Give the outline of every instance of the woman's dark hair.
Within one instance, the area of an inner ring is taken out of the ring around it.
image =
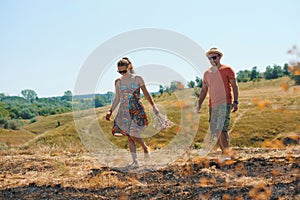
[[[132,62],[128,59],[130,58],[124,57],[121,59],[127,60],[130,65],[131,63]]]
[[[122,59],[118,61],[117,66],[119,67],[120,66],[124,66],[128,67],[129,66],[129,62],[127,60],[123,59]]]
[[[132,74],[135,73],[131,62],[129,59],[130,58],[124,57],[118,62],[117,66],[125,66],[129,69]]]

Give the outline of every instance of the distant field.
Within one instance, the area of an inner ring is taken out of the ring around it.
[[[300,127],[300,86],[294,86],[292,81],[287,78],[280,78],[282,79],[254,82],[240,83],[239,111],[232,114],[231,125],[231,145],[241,147],[260,147],[264,145],[268,142],[280,136],[280,138],[286,134],[299,133]],[[2,149],[9,146],[20,146],[28,148],[39,146],[48,146],[58,148],[82,148],[73,119],[73,113],[66,113],[45,117],[40,117],[37,122],[30,124],[25,124],[20,130],[16,131],[0,129],[0,141]],[[181,109],[189,109],[192,113],[196,99],[193,95],[193,89],[186,89],[175,92],[173,95],[164,94],[153,98],[155,102],[164,108],[170,120],[176,125],[167,131],[162,131],[149,138],[145,139],[152,149],[159,148],[165,145],[174,138],[180,128]],[[103,107],[96,110],[98,121],[106,136],[115,144],[126,149],[127,145],[127,138],[116,138],[111,135],[111,130],[112,122],[105,121],[104,117],[109,107]],[[208,111],[206,98],[200,114],[200,121],[197,133],[194,140],[195,146],[201,145],[208,126]],[[181,95],[186,99],[179,101],[175,98]],[[147,110],[150,109],[149,105],[143,100]],[[187,124],[183,126],[192,126],[193,124]]]
[[[15,147],[28,141],[29,140],[30,140],[37,136],[36,135],[30,132],[23,129],[21,130],[14,130],[4,129],[0,129],[0,149],[1,151],[1,147],[7,146],[8,147]]]

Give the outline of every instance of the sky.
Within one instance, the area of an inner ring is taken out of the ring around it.
[[[257,66],[260,71],[264,71],[266,66],[271,65],[288,63],[290,58],[287,52],[294,45],[300,46],[300,11],[300,0],[286,0],[244,1],[232,0],[224,1],[220,0],[210,1],[193,0],[189,1],[169,0],[160,1],[156,0],[147,1],[135,0],[120,1],[114,0],[109,1],[101,0],[28,0],[24,1],[14,0],[0,0],[0,67],[1,71],[0,84],[0,92],[10,96],[21,95],[22,89],[32,89],[41,97],[62,96],[67,89],[73,91],[78,76],[83,65],[94,50],[113,37],[129,31],[146,28],[154,28],[174,31],[187,37],[194,41],[206,51],[212,47],[218,47],[224,54],[221,62],[232,66],[235,72]],[[135,67],[153,63],[170,66],[187,80],[192,80],[197,74],[191,67],[179,58],[162,51],[154,50],[142,50],[138,52],[131,52],[127,54],[132,59]],[[113,91],[114,79],[120,75],[116,72],[115,59],[112,63],[100,78],[95,92],[103,93],[107,91]],[[197,75],[202,76],[203,70]]]

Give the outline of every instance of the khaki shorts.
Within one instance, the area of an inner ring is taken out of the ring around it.
[[[222,104],[222,105],[215,107],[212,108],[211,106],[209,109],[209,115],[210,129],[211,133],[219,133],[222,129],[222,132],[228,132],[228,130],[230,123],[230,115],[232,107],[232,104]]]

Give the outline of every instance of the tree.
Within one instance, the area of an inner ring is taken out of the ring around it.
[[[267,80],[280,78],[281,77],[283,76],[283,71],[280,65],[274,65],[273,67],[269,66],[266,67],[266,72],[265,70],[264,75]]]
[[[0,126],[2,129],[5,125],[6,123],[7,125],[8,120],[4,118],[0,117]]]
[[[166,89],[161,85],[159,85],[159,91],[161,95],[164,93],[164,89]]]
[[[165,88],[165,92],[169,94],[170,96],[171,94],[171,92],[170,87],[166,86]]]
[[[283,69],[283,75],[288,76],[292,75],[291,74],[289,71],[289,65],[286,63],[285,62]]]
[[[10,118],[10,111],[11,110],[7,109],[8,108],[8,104],[4,102],[0,102],[0,120],[1,118],[8,119]]]
[[[169,88],[171,92],[173,92],[177,90],[178,89],[177,85],[177,81],[172,81],[170,85],[170,88]]]
[[[111,103],[114,97],[114,93],[112,92],[107,92],[105,95],[105,102],[107,103]]]
[[[26,90],[22,90],[21,93],[25,99],[31,102],[34,102],[32,101],[38,98],[37,95],[37,94],[34,90],[28,89],[24,89]]]
[[[104,106],[105,99],[101,96],[99,95],[98,94],[95,98],[95,108],[101,107]]]
[[[283,71],[280,65],[274,65],[273,68],[273,73],[272,71],[273,79],[279,78],[283,76]]]
[[[68,91],[65,91],[63,96],[62,99],[68,101],[72,101],[72,96],[73,96],[71,91],[70,90],[66,90]]]
[[[200,77],[196,76],[196,81],[195,79],[196,83],[196,87],[202,88],[203,81],[202,80]]]
[[[4,93],[0,93],[0,102],[5,96],[5,94]]]
[[[188,81],[188,87],[190,88],[194,88],[195,86],[195,82],[194,81],[190,81],[189,83]]]
[[[272,70],[271,66],[267,66],[265,71],[264,74],[265,79],[269,80],[273,78],[273,68]]]
[[[237,72],[237,78],[236,78],[238,82],[246,82],[250,80],[251,72],[248,70],[239,70],[241,71]]]
[[[252,68],[250,76],[250,81],[254,80],[259,78],[259,73],[256,66]]]
[[[20,117],[23,119],[30,119],[36,116],[35,115],[35,114],[30,111],[31,110],[27,108],[23,108],[20,112]]]

